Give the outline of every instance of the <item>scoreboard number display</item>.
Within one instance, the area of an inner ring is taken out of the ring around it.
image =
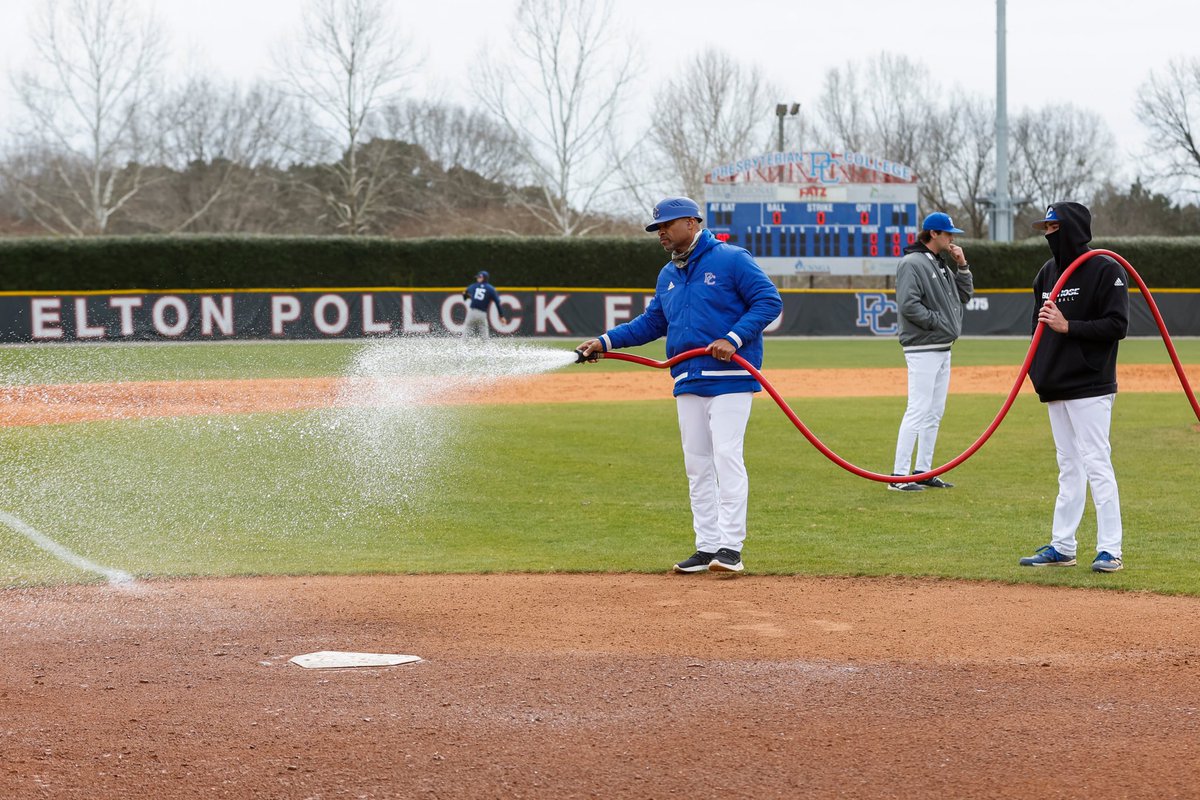
[[[767,154],[715,168],[707,177],[705,189],[706,225],[718,239],[746,248],[768,275],[824,274],[829,275],[893,275],[905,248],[915,241],[919,228],[917,205],[919,187],[910,167],[870,156],[821,152]]]

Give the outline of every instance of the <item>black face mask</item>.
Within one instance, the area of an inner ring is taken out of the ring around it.
[[[1061,231],[1060,229],[1046,235],[1045,238],[1050,249],[1057,265],[1062,266],[1061,251],[1064,243]]]

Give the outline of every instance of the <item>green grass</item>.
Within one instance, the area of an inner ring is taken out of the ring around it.
[[[340,340],[308,342],[250,342],[193,344],[165,343],[71,346],[48,345],[0,347],[0,385],[116,381],[304,377],[342,374],[363,346],[361,342]],[[770,369],[856,367],[871,368],[904,366],[903,356],[894,338],[861,338],[849,339],[781,339],[768,342],[764,370]],[[961,339],[954,349],[954,365],[1021,365],[1028,348],[1028,339],[988,338]],[[1121,343],[1121,363],[1171,363],[1159,338],[1137,338]],[[1200,364],[1200,337],[1176,340],[1175,345],[1184,364]],[[664,339],[648,345],[623,351],[659,360],[666,359]],[[642,366],[616,360],[602,360],[586,369],[626,371],[647,369]],[[579,341],[549,340],[535,344],[570,351]]]
[[[768,376],[771,369],[859,367],[864,368],[904,367],[905,363],[899,346],[894,338],[830,339],[799,339],[771,340],[766,345],[764,370]],[[955,366],[980,366],[1013,365],[1019,367],[1026,355],[1029,345],[1028,338],[965,338],[955,344],[953,362]],[[1120,346],[1120,362],[1124,364],[1171,364],[1161,338],[1138,338],[1123,341]],[[1174,340],[1177,352],[1184,364],[1200,364],[1200,337]],[[650,345],[625,351],[661,360],[666,357],[664,344],[661,340]],[[630,369],[646,369],[626,362],[600,362],[597,368]]]
[[[0,507],[86,558],[143,576],[392,572],[608,571],[661,572],[693,546],[673,401],[665,398],[646,402],[445,408],[357,414],[333,410],[0,429]],[[766,397],[756,402],[745,442],[752,489],[746,562],[754,574],[915,575],[1200,594],[1200,532],[1195,524],[1194,482],[1200,471],[1200,432],[1183,395],[1120,394],[1116,403],[1112,436],[1125,524],[1125,571],[1099,577],[1086,568],[1031,570],[1015,562],[1047,541],[1057,475],[1045,408],[1023,395],[993,439],[949,477],[959,485],[952,491],[902,494],[846,473],[815,451]],[[50,376],[101,374],[96,365],[120,363],[128,377],[336,374],[352,359],[355,345],[274,345],[2,349],[0,361],[16,375],[20,358]],[[849,460],[872,470],[887,471],[904,398],[855,398],[836,400],[795,399],[791,405],[819,437]],[[767,367],[800,366],[901,366],[896,342],[799,340],[769,343]],[[44,584],[95,579],[56,560],[16,533],[0,526],[0,585]],[[939,442],[938,460],[948,460],[974,441],[998,411],[1001,396],[951,395]],[[1016,340],[965,340],[956,349],[955,364],[1019,364],[1027,343]],[[1160,342],[1124,343],[1121,362],[1168,363]],[[1094,544],[1094,517],[1090,505],[1079,534],[1085,559]],[[1178,343],[1184,363],[1200,362],[1200,347],[1192,340]]]
[[[49,345],[0,347],[0,384],[78,383],[116,381],[302,377],[333,375],[342,373],[360,347],[359,343],[339,340],[308,342],[250,342],[194,344],[160,343],[71,346]]]

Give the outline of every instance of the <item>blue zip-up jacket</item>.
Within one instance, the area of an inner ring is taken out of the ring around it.
[[[735,345],[740,356],[759,369],[763,358],[763,330],[781,314],[782,303],[778,290],[745,249],[720,242],[704,228],[684,270],[669,262],[659,273],[654,297],[641,315],[604,333],[600,338],[606,351],[649,343],[665,335],[668,358],[688,350],[707,347],[714,339],[725,338]],[[673,395],[686,393],[707,396],[761,390],[759,383],[741,366],[704,355],[674,365],[670,370],[675,379]]]

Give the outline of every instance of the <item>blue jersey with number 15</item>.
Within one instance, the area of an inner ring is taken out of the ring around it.
[[[486,282],[477,282],[466,287],[464,294],[468,301],[470,308],[486,312],[493,301],[499,311],[501,307],[499,296],[494,286]]]

